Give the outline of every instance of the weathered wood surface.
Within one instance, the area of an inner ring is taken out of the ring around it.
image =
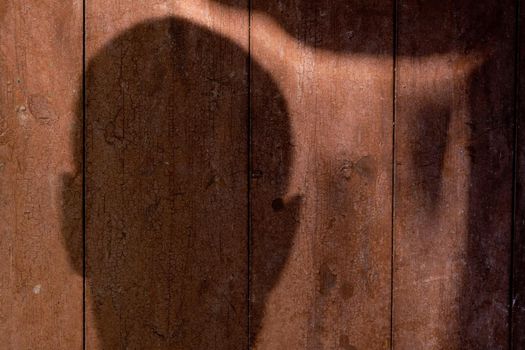
[[[514,350],[521,350],[525,349],[525,98],[525,31],[523,30],[525,21],[525,3],[520,0],[519,26],[517,52],[518,63],[517,68],[516,92],[518,99],[516,102],[517,124],[517,133],[516,174],[516,200],[514,230],[513,253],[513,278],[512,303],[512,345]]]
[[[247,345],[248,236],[247,232],[248,168],[248,108],[247,53],[230,41],[203,28],[172,17],[144,21],[143,4],[116,4],[111,1],[89,1],[87,16],[87,67],[86,192],[87,342],[89,349],[143,348],[149,349],[245,349]],[[160,2],[158,14],[170,14],[169,2]],[[233,26],[247,32],[247,20],[240,18]],[[280,94],[271,83],[267,83],[268,92],[274,98]]]
[[[86,101],[82,100],[82,2],[0,2],[0,257],[9,263],[0,265],[0,344],[7,349],[74,349],[82,347],[82,281],[85,268],[85,348],[90,349],[486,349],[525,349],[523,197],[523,100],[515,101],[515,50],[524,36],[516,37],[515,1],[496,2],[338,1],[275,1],[245,0],[132,1],[86,0]],[[519,106],[514,236],[512,243],[514,108]],[[85,152],[85,257],[82,250],[82,148]],[[85,145],[79,131],[85,121]],[[522,73],[518,92],[524,96]]]
[[[293,169],[283,206],[278,205],[273,209],[286,216],[282,233],[276,228],[278,246],[290,245],[284,272],[268,299],[264,300],[260,297],[268,288],[272,268],[261,253],[268,242],[263,239],[270,222],[268,202],[272,199],[279,204],[279,197],[267,198],[264,189],[273,179],[269,177],[255,180],[253,188],[253,234],[252,299],[257,311],[264,310],[265,314],[262,325],[252,323],[252,336],[257,349],[387,349],[390,341],[391,166],[392,138],[392,3],[386,2],[372,4],[361,1],[353,4],[325,1],[257,1],[253,2],[251,45],[251,54],[265,65],[282,87],[292,121]],[[255,122],[253,128],[254,171],[267,162],[257,148],[274,141],[260,133]],[[267,88],[255,74],[252,83],[253,113],[259,113],[266,107],[256,103],[260,93]],[[295,236],[292,245],[288,241],[293,231]],[[283,174],[276,178],[284,184]]]
[[[74,106],[76,94],[81,93],[79,83],[82,71],[82,1],[19,1],[5,0],[0,2],[0,310],[0,348],[5,349],[82,349],[82,278],[71,269],[68,254],[65,249],[63,235],[67,237],[75,256],[81,254],[81,197],[69,196],[80,192],[81,181],[78,159],[74,159],[71,138],[78,140],[80,130],[74,123],[75,117]]]
[[[512,204],[513,107],[515,4],[511,1],[490,2],[454,1],[432,2],[398,1],[398,63],[396,73],[396,174],[393,297],[393,319],[394,349],[507,349],[509,336],[509,280]]]

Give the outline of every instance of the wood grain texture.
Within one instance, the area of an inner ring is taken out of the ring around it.
[[[81,2],[75,1],[53,2],[3,1],[0,7],[0,261],[0,342],[2,349],[80,349],[82,345],[82,280],[71,270],[62,237],[78,238],[81,219],[80,197],[70,202],[62,201],[63,190],[68,187],[80,188],[80,177],[69,183],[63,182],[65,175],[77,166],[70,147],[70,134],[78,130],[74,124],[74,103],[78,78],[82,71],[82,23]],[[71,225],[65,225],[64,210],[67,206],[73,215],[68,219]],[[77,253],[81,247],[77,244],[75,248]]]
[[[87,267],[88,295],[87,348],[210,349],[245,349],[248,345],[248,208],[249,166],[248,57],[246,52],[229,40],[204,28],[174,17],[141,21],[153,14],[177,14],[177,10],[164,3],[155,4],[150,14],[135,3],[117,7],[106,1],[92,1],[88,9],[87,132],[86,197],[87,217]],[[276,176],[286,169],[288,129],[286,107],[281,94],[269,75],[254,61],[249,69],[264,89],[256,100],[265,105],[269,112],[251,114],[258,133],[272,138],[274,142],[257,148],[263,159],[266,175]],[[246,16],[225,24],[219,10],[207,19],[226,29],[246,30],[244,41],[248,40]],[[260,251],[271,262],[282,248],[270,243]],[[272,196],[279,195],[280,181],[265,188]],[[273,265],[277,273],[280,261]]]
[[[82,89],[82,1],[6,1],[0,2],[0,260],[0,349],[82,349],[82,326],[86,327],[85,349],[509,349],[525,349],[525,213],[524,44],[523,28],[516,32],[516,2],[398,0],[395,7],[391,1],[247,0],[88,0],[86,4],[86,101]],[[82,248],[82,200],[85,204],[85,257]],[[85,271],[86,313],[83,325],[82,286]],[[513,169],[516,177],[515,222],[513,218]],[[82,170],[84,169],[86,197],[82,199]],[[519,15],[522,28],[525,11],[522,1]],[[81,165],[84,147],[87,163]]]
[[[247,105],[246,54],[230,42],[203,29],[173,18],[139,23],[118,34],[91,58],[87,74],[87,253],[88,294],[94,320],[88,330],[88,346],[95,349],[95,337],[101,349],[133,348],[164,349],[246,349],[247,232]]]
[[[359,1],[352,3],[317,1],[262,1],[254,0],[251,29],[252,55],[265,65],[281,86],[288,105],[292,127],[290,145],[292,154],[291,163],[286,152],[277,152],[268,160],[258,148],[277,142],[265,133],[259,133],[255,116],[253,132],[253,169],[260,177],[253,181],[252,309],[265,311],[260,323],[251,322],[252,344],[258,349],[387,349],[390,342],[391,165],[392,143],[392,4],[388,2],[371,4]],[[253,113],[268,119],[273,114],[260,97],[267,87],[255,73],[252,82]],[[263,252],[270,243],[278,247],[291,247],[279,252],[274,262],[268,262]],[[292,169],[283,169],[276,175],[266,170],[272,161]],[[283,267],[277,285],[273,283],[275,267],[281,263]],[[275,194],[267,189],[276,183],[281,187]],[[269,297],[261,298],[270,289]],[[369,25],[375,23],[373,31]]]
[[[78,159],[74,158],[71,137],[78,138],[80,129],[75,124],[75,98],[82,69],[82,1],[15,1],[8,0],[0,2],[0,261],[0,348],[5,349],[82,349],[82,280],[71,268],[64,244],[64,237],[77,255],[81,252],[81,197],[62,196],[68,193],[78,193],[81,184]]]
[[[393,332],[395,349],[506,349],[508,345],[508,332],[510,244],[512,215],[513,88],[514,70],[514,4],[511,0],[491,3],[443,1],[435,2],[400,1],[398,9],[398,61],[396,83],[396,169]]]
[[[525,3],[520,1],[518,42],[517,49],[518,49],[517,82],[517,123],[516,178],[516,201],[514,229],[513,256],[513,279],[512,302],[512,345],[514,350],[521,350],[525,349],[525,240],[525,97],[525,32],[523,28],[525,21]]]
[[[314,47],[334,53],[339,52],[367,53],[374,56],[382,49],[375,44],[382,43],[392,39],[384,37],[385,31],[391,31],[389,24],[393,18],[391,2],[386,3],[382,1],[351,1],[295,0],[288,1],[276,0],[252,2],[252,10],[254,14],[261,14],[268,15],[277,22],[286,34],[295,41],[300,42],[308,47]],[[362,36],[364,32],[371,41],[367,44],[357,47],[355,37],[357,28]],[[233,6],[237,5],[237,0],[212,0],[226,5]]]

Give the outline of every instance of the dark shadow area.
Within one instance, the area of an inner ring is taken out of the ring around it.
[[[428,103],[421,105],[416,116],[417,122],[414,126],[416,138],[414,142],[414,152],[411,153],[411,164],[416,170],[414,173],[414,184],[419,195],[418,198],[426,212],[435,215],[439,205],[441,194],[443,178],[442,174],[443,172],[451,112],[452,107],[445,104],[441,104],[437,103]]]
[[[383,48],[384,38],[391,37],[392,27],[392,7],[387,7],[384,2],[378,0],[368,1],[364,0],[352,1],[306,0],[291,0],[287,1],[271,0],[256,0],[251,2],[253,11],[260,12],[268,15],[278,22],[292,37],[312,47],[327,49],[335,51],[345,51],[368,54],[381,54],[385,55],[391,53],[390,48]],[[226,5],[233,6],[239,5],[237,0],[213,0]]]
[[[252,0],[252,10],[268,15],[275,20],[294,38],[312,47],[361,54],[376,54],[391,55],[390,47],[385,50],[383,46],[384,38],[392,36],[392,19],[394,6],[392,1],[368,0],[333,1],[328,0]],[[487,40],[501,23],[498,21],[502,14],[502,6],[489,6],[472,0],[455,2],[449,1],[421,1],[406,3],[399,2],[399,6],[405,6],[397,11],[411,10],[413,23],[433,23],[440,19],[440,27],[422,26],[418,32],[421,41],[415,43],[412,51],[415,56],[455,52],[458,47],[452,43],[458,37],[450,37],[450,41],[443,40],[446,29],[461,25],[460,38],[465,45],[461,48],[464,53],[483,47]],[[238,6],[238,0],[213,0],[219,3],[231,6]],[[492,10],[492,16],[486,16],[486,9]],[[451,14],[459,14],[455,19]]]
[[[470,76],[468,94],[470,109],[470,136],[468,150],[470,161],[470,178],[468,196],[468,235],[465,260],[466,262],[460,298],[460,337],[464,349],[507,349],[511,324],[509,324],[511,274],[510,273],[511,260],[512,191],[513,167],[512,162],[514,137],[513,130],[514,125],[512,77],[511,70],[501,71],[498,66],[510,58],[511,50],[505,55],[504,47],[509,43],[503,43],[494,47],[495,52],[501,51],[489,59]]]
[[[112,40],[89,62],[87,74],[86,157],[86,257],[87,295],[103,349],[139,348],[150,349],[240,349],[248,346],[248,313],[251,317],[251,340],[255,339],[262,319],[267,295],[278,280],[289,253],[297,223],[299,199],[284,200],[292,154],[290,129],[285,100],[270,76],[253,61],[251,75],[258,80],[252,95],[252,156],[248,155],[248,96],[247,53],[228,40],[182,20],[167,19],[141,23]],[[513,110],[512,25],[512,7],[483,5],[470,1],[414,2],[398,11],[412,14],[400,16],[398,56],[404,58],[436,55],[481,53],[486,62],[471,76],[467,90],[470,135],[467,150],[470,158],[466,249],[460,258],[466,268],[457,302],[460,325],[456,337],[465,349],[500,349],[508,342],[512,186]],[[392,10],[375,1],[257,1],[253,1],[253,9],[273,17],[292,36],[309,46],[341,52],[387,57],[392,51],[382,43],[392,34]],[[440,200],[451,115],[453,105],[427,103],[419,107],[418,122],[410,136],[410,160],[420,204],[434,213]],[[81,172],[64,177],[65,207],[63,229],[73,265],[82,274],[82,238],[74,235],[80,228]],[[253,237],[250,246],[248,240],[248,207],[252,210]],[[77,157],[81,158],[81,135],[75,134]],[[324,265],[321,272],[330,286],[332,275]],[[253,264],[248,270],[249,245]],[[216,1],[234,6],[231,0]],[[253,172],[246,173],[251,159]],[[88,329],[88,341],[95,333]]]
[[[479,55],[483,63],[469,74],[464,89],[452,85],[447,91],[453,93],[448,106],[434,104],[420,107],[422,112],[413,133],[413,146],[412,152],[414,181],[425,184],[417,189],[423,196],[426,205],[437,206],[429,201],[454,208],[456,204],[450,199],[440,198],[439,191],[447,176],[443,159],[444,148],[449,144],[450,125],[451,113],[467,113],[465,140],[459,140],[468,146],[464,149],[470,164],[469,175],[467,193],[466,236],[464,249],[459,256],[450,256],[451,260],[460,261],[463,270],[457,298],[449,308],[457,304],[456,314],[459,320],[458,332],[450,335],[451,339],[459,340],[459,349],[506,349],[509,341],[510,279],[512,208],[513,151],[514,143],[514,88],[515,2],[494,3],[470,1],[450,1],[410,2],[410,6],[399,7],[400,21],[398,40],[398,53],[400,57],[417,57],[445,53],[464,55]],[[460,63],[450,60],[456,70],[458,79],[466,79]],[[466,110],[454,111],[453,103],[458,100],[467,102]],[[453,227],[447,228],[450,235],[458,234]],[[463,171],[449,167],[449,171]],[[424,219],[430,221],[432,216]]]
[[[291,157],[290,128],[286,103],[271,77],[253,61],[248,75],[248,54],[233,43],[202,28],[173,17],[139,24],[119,35],[106,45],[88,62],[86,75],[85,162],[86,209],[85,256],[87,307],[87,345],[98,337],[102,349],[246,349],[248,345],[248,313],[251,319],[252,340],[259,329],[266,297],[277,281],[286,260],[294,236],[299,199],[285,200]],[[72,263],[80,275],[83,270],[82,239],[72,232],[80,232],[81,220],[78,216],[78,206],[81,200],[81,173],[64,176],[65,207],[63,229]],[[81,164],[82,144],[79,126],[75,135],[77,164]],[[249,75],[259,83],[252,91],[251,113],[248,113]],[[253,213],[253,235],[249,241],[248,223],[249,207]],[[79,124],[82,117],[82,97],[79,95]],[[249,276],[255,276],[258,282],[249,287]],[[253,139],[249,140],[250,128],[256,130]],[[249,249],[254,257],[249,270]],[[248,292],[253,300],[248,311]],[[249,161],[253,170],[249,175]]]

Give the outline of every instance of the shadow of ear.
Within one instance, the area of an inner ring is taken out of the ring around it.
[[[274,199],[270,205],[266,204],[263,211],[254,212],[253,229],[252,256],[252,267],[251,323],[252,345],[261,328],[264,315],[265,305],[268,299],[268,295],[277,284],[290,254],[299,223],[301,205],[303,198],[300,194],[285,200],[281,198]]]
[[[67,173],[62,175],[61,180],[61,191],[60,195],[62,207],[61,214],[62,215],[61,226],[62,241],[68,253],[69,262],[74,271],[79,275],[83,275],[83,248],[82,225],[82,177],[79,172],[75,174]]]

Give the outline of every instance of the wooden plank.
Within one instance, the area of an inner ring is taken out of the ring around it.
[[[159,1],[146,10],[143,2],[95,0],[87,2],[87,53],[89,60],[87,74],[87,234],[87,349],[139,348],[144,349],[245,349],[247,345],[248,236],[247,232],[248,174],[248,118],[247,54],[240,47],[211,31],[174,17],[155,18],[176,12],[169,1]],[[244,33],[244,41],[248,39],[247,15],[232,23],[223,22],[220,12],[203,20]]]
[[[0,342],[2,349],[80,349],[82,345],[82,278],[72,267],[64,242],[75,253],[75,257],[81,258],[81,181],[79,160],[73,146],[80,134],[76,121],[75,98],[79,92],[82,70],[82,1],[15,1],[8,0],[0,2],[0,261]],[[80,261],[71,259],[75,266]]]
[[[253,152],[252,212],[253,216],[251,282],[251,344],[258,349],[388,349],[390,341],[391,179],[392,132],[392,2],[271,1],[253,0],[251,45],[253,57],[263,63],[282,89],[290,116],[291,133],[287,135],[283,126],[278,134],[268,132],[258,124],[271,118],[275,124],[285,123],[281,101],[271,99],[266,82],[255,73],[252,78]]]
[[[396,168],[393,332],[395,349],[506,349],[508,345],[509,282],[512,196],[514,33],[514,1],[487,2],[461,1],[424,2],[404,0],[398,6],[398,50],[396,114]]]
[[[525,4],[520,0],[518,44],[517,49],[518,49],[517,84],[517,127],[516,182],[516,201],[514,229],[513,260],[512,320],[512,345],[514,350],[521,350],[525,349],[525,210],[525,131],[525,44],[525,32],[523,28],[525,21]]]

